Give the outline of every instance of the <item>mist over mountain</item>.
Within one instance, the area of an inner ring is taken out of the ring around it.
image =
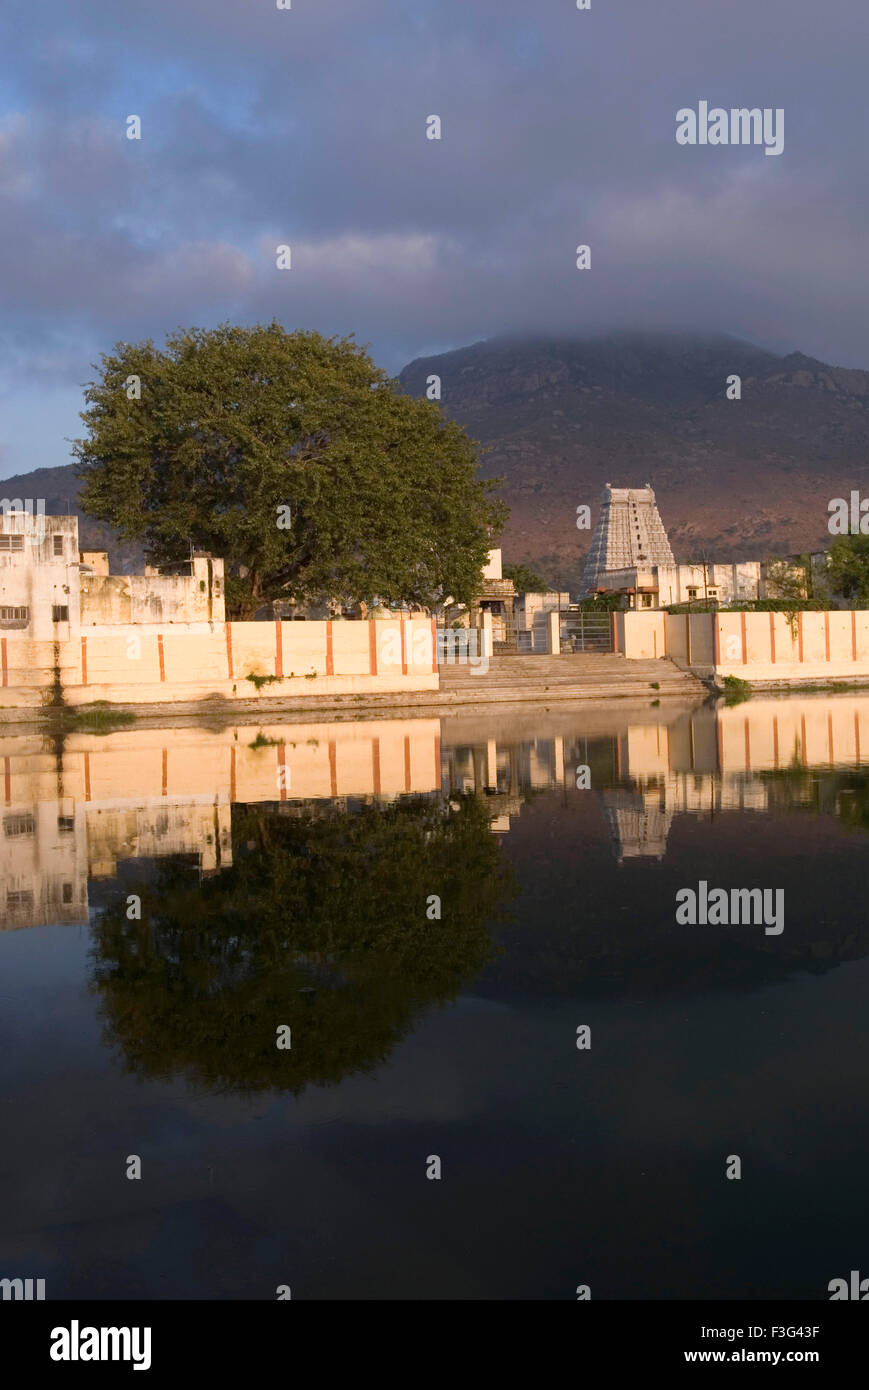
[[[482,463],[486,476],[501,476],[511,516],[502,541],[505,561],[531,562],[549,581],[576,591],[591,532],[576,530],[576,506],[591,504],[593,525],[604,483],[635,487],[651,482],[676,558],[755,559],[828,546],[828,501],[855,488],[869,493],[869,371],[836,368],[797,352],[782,356],[726,335],[621,334],[584,340],[499,338],[412,362],[399,374],[403,387],[412,394],[424,394],[429,375],[440,376],[443,408],[489,450]],[[726,399],[727,377],[741,376],[741,400]]]
[[[505,561],[533,563],[549,582],[576,592],[591,532],[576,530],[576,506],[590,504],[594,525],[603,485],[652,486],[677,559],[758,559],[829,545],[828,501],[855,488],[869,495],[869,371],[833,367],[797,352],[782,356],[726,335],[618,334],[585,340],[555,338],[498,338],[409,363],[400,374],[400,383],[410,394],[425,395],[428,376],[440,376],[443,408],[488,450],[481,463],[485,476],[500,476],[511,514],[502,542]],[[16,476],[0,482],[4,497],[44,498],[48,513],[77,509],[78,481],[70,465]],[[116,573],[142,567],[140,547],[117,543],[110,528],[79,513],[83,548],[108,549]],[[742,399],[726,399],[727,377],[741,376]]]

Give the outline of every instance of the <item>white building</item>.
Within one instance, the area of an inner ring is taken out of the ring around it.
[[[742,561],[733,563],[681,564],[638,566],[608,572],[600,577],[604,592],[625,594],[632,609],[656,609],[678,604],[710,602],[722,605],[765,597],[760,561]]]
[[[547,614],[551,612],[566,612],[570,605],[570,594],[565,591],[547,591],[543,592],[525,592],[517,594],[514,606],[518,650],[529,650],[534,652],[545,653],[549,650]]]
[[[78,637],[80,617],[80,580],[77,517],[34,515],[32,510],[3,509],[0,513],[0,632],[12,630],[25,632],[31,639],[39,641],[67,641]]]
[[[144,575],[110,575],[106,552],[80,552],[77,516],[49,516],[4,500],[0,505],[0,633],[16,631],[34,641],[76,642],[83,628],[130,623],[212,622],[225,620],[223,561],[197,551],[187,562],[162,568],[146,566]]]

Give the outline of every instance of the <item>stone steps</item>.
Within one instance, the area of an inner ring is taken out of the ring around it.
[[[495,656],[487,669],[459,664],[447,664],[440,668],[440,688],[442,697],[478,703],[488,700],[527,699],[578,699],[648,696],[652,698],[660,694],[705,694],[705,687],[694,676],[681,670],[667,659],[630,661],[617,654],[586,654],[558,656]]]
[[[682,679],[685,674],[673,663],[666,659],[627,661],[622,655],[609,653],[583,653],[558,656],[538,655],[495,655],[489,663],[488,676],[522,681],[533,680],[537,681],[543,678],[583,680],[594,674],[599,674],[612,679],[628,679],[649,676],[653,679],[662,675]],[[481,678],[472,674],[474,669],[471,663],[443,663],[440,674],[443,679]]]

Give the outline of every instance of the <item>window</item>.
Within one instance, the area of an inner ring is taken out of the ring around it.
[[[27,836],[35,834],[35,818],[30,814],[5,816],[3,822],[3,828],[5,836],[11,838],[22,836]]]
[[[707,592],[708,592],[708,597],[711,599],[717,600],[719,596],[719,591],[717,587],[715,588],[709,588]]]
[[[69,618],[69,610],[67,605],[52,605],[52,621],[56,623],[63,622],[68,622]]]
[[[62,888],[62,902],[65,904],[71,904],[73,901],[73,883],[63,883]]]
[[[0,552],[19,552],[24,550],[24,534],[0,534]]]
[[[64,550],[63,537],[60,535],[53,535],[53,554],[55,557],[59,556],[63,556]]]
[[[650,594],[643,594],[641,597],[641,606],[645,608],[651,608],[653,596]]]
[[[25,623],[29,622],[29,607],[10,607],[0,606],[0,623]]]
[[[58,816],[58,831],[61,833],[74,833],[75,825],[74,817]]]
[[[689,601],[697,598],[697,587],[689,587],[687,591]]]

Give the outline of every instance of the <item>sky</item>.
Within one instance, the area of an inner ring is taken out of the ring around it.
[[[82,389],[116,341],[161,340],[177,327],[266,322],[357,338],[391,374],[413,358],[504,333],[584,335],[632,328],[727,332],[781,352],[800,350],[838,365],[869,367],[869,7],[861,0],[594,0],[581,12],[573,0],[290,0],[156,0],[120,6],[116,0],[3,0],[0,39],[0,476],[70,463],[69,439],[81,434]],[[699,104],[784,110],[782,154],[767,157],[762,146],[678,145],[676,112]],[[276,267],[277,246],[291,246],[291,270]],[[575,266],[579,244],[591,247],[590,269]],[[141,119],[141,140],[126,138],[130,115]],[[441,140],[425,136],[431,115],[441,118]]]

